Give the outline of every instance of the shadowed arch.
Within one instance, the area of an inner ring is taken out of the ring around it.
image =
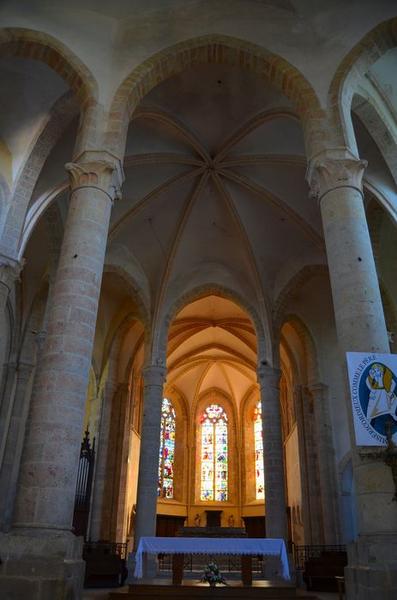
[[[318,118],[322,113],[319,101],[311,85],[298,70],[284,59],[255,44],[229,36],[212,34],[184,41],[158,52],[138,66],[133,71],[120,85],[115,95],[111,106],[109,118],[109,128],[107,134],[107,145],[115,154],[122,154],[124,148],[128,125],[133,112],[140,102],[156,85],[190,67],[201,64],[222,64],[240,67],[254,72],[268,81],[288,97],[294,105],[296,111],[303,121],[310,115]]]
[[[290,279],[280,292],[275,303],[274,310],[274,319],[273,319],[275,335],[279,335],[281,330],[282,324],[285,319],[285,313],[289,301],[294,294],[313,277],[320,275],[328,275],[328,268],[324,265],[306,265]]]
[[[320,381],[317,357],[317,352],[314,339],[308,327],[301,318],[293,314],[289,314],[285,316],[282,326],[286,324],[291,326],[299,338],[304,352],[304,360],[305,372],[307,380],[306,383],[309,385]]]
[[[5,28],[0,30],[0,57],[20,57],[38,60],[46,64],[60,76],[70,87],[82,106],[86,107],[91,101],[96,101],[98,93],[96,81],[88,69],[83,63],[66,45],[47,33],[23,28]]]
[[[333,132],[334,141],[335,145],[348,145],[353,139],[351,125],[347,116],[349,114],[356,81],[364,75],[374,63],[378,60],[389,50],[397,46],[397,17],[379,24],[364,36],[350,51],[343,59],[336,71],[328,92],[328,104],[330,115],[330,126]]]

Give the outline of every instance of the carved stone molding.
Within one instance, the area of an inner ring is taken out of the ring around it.
[[[72,191],[83,188],[93,188],[102,190],[112,200],[121,198],[121,187],[124,180],[124,175],[120,159],[108,152],[99,150],[97,151],[87,151],[78,156],[74,162],[66,163],[65,167],[69,174]]]
[[[15,281],[19,280],[21,272],[23,268],[25,260],[18,262],[12,259],[10,259],[4,256],[0,255],[0,285],[5,286],[9,291],[12,287]]]
[[[362,194],[362,179],[364,171],[367,166],[367,161],[359,159],[347,148],[337,148],[332,150],[322,152],[311,159],[307,171],[306,178],[311,190],[311,196],[320,201],[329,192],[336,189],[346,187],[354,188]]]

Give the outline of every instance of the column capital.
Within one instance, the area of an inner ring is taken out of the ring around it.
[[[355,189],[362,194],[362,179],[364,171],[367,166],[367,161],[359,159],[346,146],[323,151],[310,159],[307,170],[306,178],[311,190],[311,195],[320,202],[327,193],[336,189],[347,187]]]
[[[261,388],[266,387],[279,388],[280,383],[281,371],[280,369],[272,367],[268,365],[260,365],[257,370],[257,374],[258,382]]]
[[[164,366],[154,365],[148,365],[142,369],[143,380],[144,382],[144,386],[163,386],[165,382],[166,374],[166,369]]]
[[[20,275],[24,265],[25,260],[17,261],[4,255],[0,254],[0,284],[6,287],[10,290],[14,282],[20,278]]]
[[[73,162],[66,163],[65,168],[69,174],[72,191],[83,188],[91,188],[98,189],[104,192],[112,201],[121,198],[121,187],[124,180],[124,173],[120,159],[106,150],[92,150],[85,151],[78,155]]]

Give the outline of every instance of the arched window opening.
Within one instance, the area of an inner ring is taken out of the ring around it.
[[[201,482],[200,499],[206,501],[227,501],[228,497],[228,441],[227,416],[223,408],[216,404],[211,404],[204,411],[201,418]]]
[[[160,441],[159,471],[158,490],[158,495],[163,498],[170,499],[174,498],[174,464],[175,442],[175,434],[176,418],[175,411],[170,400],[164,397],[162,404],[161,428]]]
[[[263,438],[262,415],[261,403],[259,400],[254,410],[254,431],[255,453],[255,463],[256,485],[256,499],[261,500],[265,498],[264,466],[263,447]]]

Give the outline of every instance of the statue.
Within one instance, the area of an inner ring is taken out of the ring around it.
[[[194,524],[196,527],[200,527],[201,525],[201,519],[199,514],[197,513],[194,519]]]
[[[228,519],[228,526],[232,528],[235,526],[235,522],[233,514],[231,514]]]

